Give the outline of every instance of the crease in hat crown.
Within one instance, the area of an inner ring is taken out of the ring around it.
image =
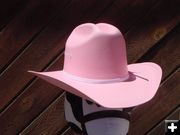
[[[124,108],[139,105],[148,101],[155,95],[159,87],[162,75],[162,70],[157,64],[150,62],[131,64],[127,65],[126,46],[125,41],[120,31],[116,30],[112,25],[106,24],[100,23],[102,24],[84,24],[75,28],[79,31],[74,30],[69,37],[65,47],[65,51],[64,64],[63,70],[54,71],[50,72],[40,72],[28,71],[34,74],[52,84],[67,91],[80,97],[95,102],[104,107],[111,108]],[[130,76],[127,81],[124,81],[128,76],[128,72]],[[85,32],[81,31],[82,27]],[[81,39],[84,42],[80,42]],[[73,37],[75,39],[72,41]],[[115,30],[114,32],[111,31]],[[122,79],[115,79],[120,78]]]
[[[76,27],[72,32],[67,40],[67,43],[72,44],[71,42],[73,42],[77,40],[78,40],[78,42],[82,44],[86,42],[95,36],[99,35],[108,36],[114,36],[118,35],[116,36],[122,35],[120,31],[118,30],[120,29],[118,29],[112,25],[104,23],[92,24],[94,23],[84,23],[86,24],[82,24]],[[72,45],[71,47],[73,47]]]
[[[67,72],[67,73],[81,77],[92,79],[106,79],[123,78],[128,76],[126,52],[125,41],[123,36],[119,30],[115,27],[109,24],[101,23],[95,24],[91,23],[87,23],[78,26],[74,29],[67,40],[65,50],[64,66],[63,71]]]

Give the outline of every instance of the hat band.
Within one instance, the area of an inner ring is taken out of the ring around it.
[[[67,78],[70,78],[74,80],[83,82],[92,83],[108,83],[121,82],[127,80],[129,77],[129,75],[125,76],[127,77],[120,78],[106,79],[92,79],[81,77],[76,76],[68,73],[64,71],[62,72],[67,76],[69,77]]]

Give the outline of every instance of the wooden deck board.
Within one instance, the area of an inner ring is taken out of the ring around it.
[[[180,26],[177,26],[174,31],[171,33],[163,40],[158,44],[158,46],[144,56],[144,60],[142,57],[140,61],[151,61],[157,63],[162,67],[163,71],[163,79],[169,76],[172,72],[178,68],[180,64],[180,59],[179,61],[180,56],[179,52],[180,48],[179,49],[180,41]],[[145,123],[149,123],[147,124],[143,124],[144,128],[143,127],[142,134],[144,134],[153,124],[157,124],[158,121],[154,121],[149,118],[145,118],[145,117],[149,117],[150,113],[157,112],[157,115],[161,115],[161,117],[163,113],[168,113],[168,111],[162,112],[157,111],[153,108],[157,108],[162,104],[161,102],[166,102],[164,101],[166,97],[163,97],[162,96],[160,102],[159,100],[160,98],[160,97],[156,96],[158,97],[153,98],[151,101],[143,105],[139,106],[135,108],[134,115],[132,115],[132,133],[138,133],[139,135],[139,130],[141,126],[141,124],[137,124],[138,122],[136,121],[143,120],[140,122]],[[157,95],[161,96],[165,92],[159,90],[159,92]],[[171,108],[172,106],[170,107],[170,102],[169,104],[166,100],[167,106],[165,107],[169,108],[168,107]],[[175,92],[179,91],[178,90],[178,88],[176,88]],[[160,116],[159,119],[157,116],[156,120],[159,120]],[[170,51],[169,55],[166,54]],[[148,110],[148,108],[151,108],[151,110]],[[163,89],[167,88],[166,89],[168,88],[167,86]],[[175,49],[171,50],[173,49],[171,48],[177,48]],[[147,115],[144,115],[144,113],[146,114],[147,112]],[[172,60],[173,58],[173,62],[172,64]],[[176,97],[174,100],[176,99],[178,101]],[[159,103],[160,104],[157,104],[158,102],[159,101]],[[148,122],[145,120],[149,120]],[[173,98],[175,97],[170,96]],[[154,105],[153,107],[151,106]]]
[[[50,135],[54,135],[58,133],[60,129],[62,129],[66,123],[65,121],[64,114],[64,101],[63,103],[64,98],[61,98],[62,95],[56,99],[44,112],[40,117],[38,117],[36,121],[35,121],[28,127],[22,132],[21,131],[20,135],[37,135],[41,134]]]
[[[165,121],[164,120],[160,123],[149,132],[148,131],[147,135],[164,135],[165,133]],[[180,120],[180,109],[178,106],[178,108],[174,110],[171,114],[166,117],[165,120]]]
[[[48,27],[29,45],[28,49],[24,50],[20,56],[13,63],[8,69],[1,74],[0,79],[0,83],[4,84],[5,85],[0,85],[1,92],[0,97],[2,101],[1,103],[0,101],[0,109],[2,109],[7,102],[18,93],[21,89],[25,87],[25,86],[32,77],[28,72],[27,74],[27,70],[34,70],[38,71],[44,69],[47,64],[58,54],[62,51],[64,47],[64,43],[67,36],[74,27],[82,21],[86,22],[92,20],[91,18],[95,18],[95,14],[93,17],[92,13],[96,14],[102,10],[110,1],[107,1],[102,8],[99,8],[93,12],[91,12],[88,17],[88,15],[89,9],[90,7],[90,9],[97,3],[94,1],[89,2],[89,7],[84,7],[84,4],[79,4],[79,2],[75,1],[75,3],[70,5],[72,6],[65,8],[63,14],[58,18]],[[77,18],[72,18],[73,14]],[[84,16],[84,20],[80,18]],[[7,85],[7,83],[9,83],[12,85]],[[16,79],[12,78],[13,75]],[[6,94],[7,92],[11,94]],[[21,74],[21,76],[18,75]]]
[[[38,34],[57,14],[58,10],[60,12],[69,0],[61,0],[63,1],[55,0],[50,0],[52,1],[46,0],[36,0],[36,2],[32,1],[33,0],[28,0],[23,10],[12,20],[11,21],[1,32],[0,39],[0,67],[0,74],[2,74],[3,70],[7,70],[6,68],[8,67],[10,63],[14,61],[14,60],[25,48]]]
[[[0,121],[4,123],[1,123],[0,126],[0,133],[4,133],[4,130],[7,130],[9,134],[20,132],[23,129],[37,117],[42,111],[46,109],[46,107],[50,105],[54,100],[62,94],[63,90],[52,85],[47,83],[44,81],[40,79],[36,79],[30,86],[25,89],[25,92],[24,92],[17,97],[15,101],[10,104],[0,115]],[[52,66],[51,66],[50,70],[57,70],[57,66],[59,68],[63,68],[58,66],[60,65],[58,64],[62,65],[63,60],[62,58],[64,57],[61,57],[61,60],[57,62]],[[11,127],[7,126],[10,125],[11,125]]]
[[[180,65],[180,52],[179,54],[180,46],[180,25],[177,25],[172,31],[168,33],[168,35],[155,46],[149,50],[146,54],[137,61],[139,62],[152,61],[159,64],[162,68],[163,72],[162,81],[166,77],[171,74],[171,72],[177,69]],[[173,63],[172,61],[173,59]]]
[[[44,85],[45,85],[45,84],[44,83]]]
[[[0,65],[0,111],[0,134],[16,134],[20,132],[23,134],[49,134],[47,135],[61,134],[67,127],[63,113],[63,90],[52,85],[40,79],[35,78],[26,72],[28,69],[38,71],[47,70],[49,71],[62,69],[63,63],[63,52],[66,39],[74,27],[79,24],[85,22],[108,22],[113,24],[120,28],[125,36],[127,44],[128,58],[128,63],[150,61],[160,64],[163,69],[163,80],[165,81],[152,101],[134,108],[131,127],[130,134],[135,133],[140,135],[146,133],[167,116],[171,110],[177,107],[175,100],[179,102],[177,94],[180,87],[178,81],[180,60],[179,52],[180,48],[180,27],[178,24],[180,21],[180,13],[178,8],[180,4],[178,0],[171,1],[167,0],[150,1],[146,0],[127,1],[117,0],[107,0],[102,2],[96,0],[80,2],[76,0],[69,3],[66,0],[58,5],[55,1],[50,4],[56,7],[53,11],[48,9],[44,11],[40,10],[48,8],[42,4],[42,0],[35,3],[29,1],[30,5],[25,7],[21,11],[3,30],[0,34]],[[63,135],[69,135],[73,133],[72,130],[67,130]],[[143,123],[144,130],[140,129],[139,121]],[[43,14],[49,11],[48,18]],[[148,117],[152,111],[154,116]],[[170,97],[174,97],[172,102],[170,102]],[[56,9],[61,5],[63,9]],[[42,24],[43,18],[46,22]],[[147,113],[148,108],[152,109]],[[168,93],[170,88],[172,93]],[[49,0],[46,0],[46,6]],[[7,46],[12,47],[10,50]],[[38,18],[42,14],[42,18]],[[18,29],[22,26],[22,30]],[[65,8],[66,2],[68,4]],[[59,14],[55,17],[59,11]]]
[[[64,40],[72,29],[79,23],[82,21],[92,20],[96,18],[95,13],[97,16],[99,12],[100,14],[104,8],[109,5],[111,1],[107,0],[106,3],[104,0],[104,5],[101,5],[101,8],[94,10],[94,12],[88,12],[96,4],[100,4],[100,2],[97,3],[96,0],[89,2],[89,6],[84,7],[85,3],[81,3],[81,5],[78,1],[74,1],[64,10],[64,14],[59,17],[51,24],[39,35],[37,39],[33,41],[27,51],[24,51],[22,55],[14,63],[0,78],[1,83],[11,83],[11,85],[0,85],[1,92],[5,95],[2,91],[7,92],[8,90],[11,95],[7,93],[7,97],[2,96],[4,104],[16,94],[20,90],[27,84],[29,80],[34,77],[29,73],[27,73],[27,70],[41,70],[45,68],[49,62],[55,57],[60,54],[63,49],[65,40]],[[35,96],[41,96],[36,94],[36,90],[40,86],[36,87],[31,87],[31,91],[34,91],[34,95],[31,94],[27,97],[21,97],[14,105],[3,112],[0,118],[3,124],[1,129],[3,133],[7,128],[10,133],[15,133],[21,129],[24,121],[24,124],[28,121],[31,119],[26,120],[27,115],[32,118],[33,117],[32,113],[28,113],[22,117],[19,116],[19,111],[16,107],[22,108],[21,104],[22,104],[23,100],[27,98],[28,102],[34,102],[31,104],[36,104],[36,101],[30,99],[39,98]],[[19,117],[22,121],[21,124],[10,126],[12,127],[8,127],[8,123],[12,123],[15,121],[19,121]],[[12,117],[12,120],[7,121],[6,117],[13,113],[17,114],[16,117]],[[50,86],[42,83],[42,88],[49,90]],[[12,77],[12,75],[17,77],[15,81]],[[56,97],[54,94],[59,94],[57,91],[56,93],[50,93]],[[50,87],[54,89],[58,89],[52,86]],[[77,17],[72,19],[73,15]],[[39,99],[45,99],[43,96]],[[36,111],[36,115],[40,111]],[[49,99],[52,100],[53,96]],[[13,108],[15,112],[11,110]],[[1,106],[3,103],[1,101]],[[18,75],[21,74],[21,76]],[[17,82],[17,79],[19,83]],[[46,105],[48,104],[43,104]]]
[[[163,68],[163,80],[169,76],[175,70],[180,66],[180,56],[179,52],[180,48],[180,26],[177,26],[171,33],[166,36],[166,38],[160,42],[151,50],[144,55],[138,62],[149,61],[157,63]],[[150,113],[157,112],[157,115],[161,115],[162,113],[166,113],[163,115],[167,115],[168,113],[167,111],[161,112],[159,112],[157,108],[157,110],[153,109],[146,115],[143,114],[150,110],[147,108],[152,108],[153,105],[157,103],[158,103],[159,99],[161,99],[161,102],[165,102],[163,101],[167,99],[163,99],[166,97],[160,97],[162,98],[156,97],[149,103],[139,106],[134,110],[134,116],[132,116],[133,121],[132,124],[131,131],[132,135],[135,135],[133,134],[134,132],[137,134],[146,134],[144,133],[148,131],[148,129],[152,128],[153,125],[159,123],[157,122],[161,121],[162,117],[159,117],[153,118],[157,120],[152,122],[155,122],[153,123],[150,122],[151,118],[146,118],[149,117]],[[164,88],[160,88],[161,91],[159,94],[160,95],[164,92],[161,89],[167,89],[168,92],[168,90],[167,86],[164,84],[162,84],[166,86],[160,86]],[[139,130],[141,126],[142,125],[141,123],[144,123],[143,125],[146,127],[144,130],[140,130],[142,132],[139,132]],[[175,90],[178,94],[177,90],[180,89],[180,87],[177,86],[176,90]],[[168,100],[167,103],[167,107],[170,106]],[[137,124],[140,118],[141,122],[140,124]],[[166,82],[167,84],[169,80],[165,80]],[[156,108],[160,107],[159,106],[159,104],[158,104]],[[169,55],[166,54],[170,51]],[[176,99],[173,99],[176,101],[177,97]],[[176,106],[176,102],[175,105],[173,106]],[[175,93],[174,96],[176,96]],[[161,118],[160,120],[158,119]],[[173,63],[172,61],[173,59]]]
[[[4,0],[6,1],[1,1],[0,6],[0,30],[1,32],[3,28],[8,24],[10,20],[16,16],[19,12],[20,11],[23,9],[25,4],[26,4],[27,0]]]
[[[129,31],[125,36],[125,37],[127,41],[128,59],[130,63],[136,61],[154,45],[161,39],[177,25],[180,21],[180,12],[178,12],[179,10],[180,1],[177,0],[173,1],[165,0],[163,0],[156,4],[156,5],[140,22],[135,25],[134,26],[134,30]],[[168,9],[168,13],[167,11]]]
[[[124,1],[120,0],[116,0],[110,8],[104,12],[102,16],[100,16],[97,20],[97,22],[106,22],[114,25],[120,29],[123,34],[125,34],[134,24],[142,19],[157,2],[162,1],[160,0],[150,0],[152,1],[146,0],[128,0]]]
[[[179,55],[177,54],[179,53],[177,53],[179,49],[174,50],[174,53],[171,53],[169,57],[165,55],[166,50],[168,50],[170,48],[176,48],[176,46],[179,46],[180,42],[180,37],[179,39],[180,34],[179,36],[180,32],[179,29],[177,29],[174,31],[169,35],[168,36],[164,41],[165,42],[161,42],[162,45],[163,43],[163,48],[158,50],[158,53],[156,50],[156,55],[152,55],[154,56],[150,58],[147,60],[154,62],[159,63],[162,67],[166,65],[167,66],[166,70],[163,71],[166,73],[166,76],[164,75],[163,77],[170,75],[171,71],[173,71],[178,65],[178,59],[177,59]],[[137,123],[138,119],[136,120],[136,118],[142,117],[140,116],[139,115],[142,115],[143,116],[144,111],[148,109],[146,108],[138,112],[135,111],[135,114],[139,114],[138,115],[138,116],[136,115],[132,117],[135,119],[135,122],[133,123]],[[171,68],[172,64],[167,64],[168,60],[165,60],[167,59],[170,58],[175,60],[177,60],[173,62],[177,64],[175,66],[174,64],[174,69]],[[159,61],[161,57],[165,59],[162,61]],[[156,101],[152,100],[156,103],[157,102],[157,98]],[[149,126],[149,124],[146,124],[144,125]],[[134,128],[136,129],[135,127],[131,127],[133,128],[132,131]],[[177,33],[178,31],[178,35]],[[162,89],[161,91],[163,91]],[[146,104],[145,106],[147,106]],[[143,120],[145,120],[144,118]],[[146,123],[145,121],[144,123]]]
[[[178,69],[173,75],[168,78],[160,88],[154,98],[149,102],[135,108],[132,113],[132,119],[130,129],[130,133],[128,134],[132,135],[136,134],[143,135],[150,129],[152,128],[154,124],[156,124],[162,120],[174,109],[180,104],[180,100],[179,96],[177,96],[180,92],[180,77],[179,79],[180,74],[180,70]]]

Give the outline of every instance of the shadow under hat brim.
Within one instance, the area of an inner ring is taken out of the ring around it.
[[[71,93],[81,97],[92,101],[95,102],[100,105],[107,108],[123,108],[135,106],[142,104],[148,101],[153,98],[157,91],[160,84],[161,79],[162,75],[162,71],[161,69],[157,64],[149,62],[145,62],[147,63],[140,63],[132,64],[128,65],[129,77],[126,81],[121,82],[105,83],[89,83],[73,79],[66,75],[63,70],[59,71],[46,72],[42,72],[28,71],[30,72],[44,80]]]

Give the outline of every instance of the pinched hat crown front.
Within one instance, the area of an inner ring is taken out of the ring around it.
[[[115,27],[109,24],[101,23],[97,24],[87,23],[77,26],[72,32],[67,40],[65,50],[64,65],[63,70],[52,71],[48,72],[39,72],[29,71],[50,83],[68,92],[78,96],[96,103],[106,108],[125,108],[139,105],[144,103],[148,101],[153,98],[157,91],[160,84],[161,79],[162,75],[162,70],[160,66],[154,63],[150,62],[139,63],[127,65],[126,47],[124,38],[120,31]]]
[[[116,78],[127,77],[128,73],[127,67],[127,63],[126,50],[125,41],[122,34],[121,33],[117,28],[109,24],[102,23],[96,24],[89,23],[85,23],[85,24],[80,25],[74,29],[67,40],[65,49],[64,68],[63,70],[68,73],[79,77],[83,77],[91,79],[112,79]]]

